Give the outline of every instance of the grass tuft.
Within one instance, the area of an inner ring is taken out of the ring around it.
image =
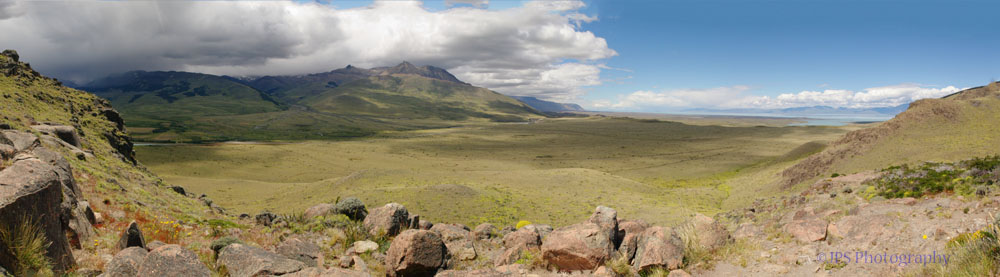
[[[24,216],[16,224],[0,227],[0,242],[6,247],[5,252],[10,253],[14,260],[11,270],[17,276],[52,276],[51,262],[47,256],[47,248],[50,244],[44,236],[43,231],[31,218]]]

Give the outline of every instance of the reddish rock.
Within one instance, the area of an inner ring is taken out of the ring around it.
[[[110,277],[128,277],[137,276],[138,272],[138,269],[148,253],[146,249],[138,247],[130,247],[117,253],[111,261],[104,268],[105,271],[103,276]]]
[[[479,240],[488,240],[498,235],[498,231],[497,227],[489,223],[483,223],[477,226],[476,226],[472,233],[474,239]]]
[[[282,275],[299,271],[306,268],[305,264],[299,261],[290,259],[281,255],[269,252],[262,249],[237,243],[225,247],[219,252],[218,263],[225,266],[232,276],[259,276]]]
[[[523,228],[506,235],[503,238],[504,251],[501,255],[496,257],[494,261],[494,265],[499,267],[500,266],[513,264],[520,256],[523,251],[528,250],[538,250],[542,244],[540,235],[538,233],[535,228]]]
[[[556,229],[544,239],[541,249],[543,259],[561,270],[570,271],[595,269],[609,259],[615,251],[613,237],[610,237],[606,229],[594,223],[586,222]]]
[[[460,260],[472,260],[477,257],[477,253],[473,243],[471,234],[464,225],[456,224],[438,224],[432,227],[430,231],[438,232],[441,236],[451,257]]]
[[[690,225],[697,236],[698,242],[703,248],[712,251],[724,245],[732,240],[730,233],[719,223],[710,217],[701,214],[697,214],[690,220]]]
[[[820,219],[807,219],[805,220],[796,220],[786,224],[784,227],[784,231],[792,236],[801,242],[810,242],[824,240],[826,237],[826,232],[829,224],[824,220]]]
[[[311,218],[333,214],[335,211],[335,207],[333,204],[323,203],[322,204],[318,204],[307,209],[305,211],[303,215],[306,218]]]
[[[388,276],[392,277],[397,276],[433,276],[445,263],[447,251],[445,245],[440,236],[437,232],[425,230],[418,230],[410,229],[399,234],[392,242],[386,256],[386,267]],[[368,216],[370,217],[376,214],[375,210]]]
[[[148,253],[139,268],[137,276],[187,277],[207,277],[212,275],[209,269],[199,260],[197,255],[189,250],[185,249],[179,245],[175,245],[171,244],[160,247]]]
[[[641,236],[633,262],[633,268],[637,271],[643,271],[653,267],[662,267],[668,269],[678,269],[682,264],[684,252],[683,244],[681,240],[674,230],[668,227],[655,226],[646,229]]]
[[[622,238],[618,251],[627,256],[630,261],[634,258],[635,253],[638,247],[639,240],[642,234],[649,226],[646,222],[640,221],[623,220],[618,223],[619,234]]]
[[[381,207],[370,210],[372,211],[364,218],[364,226],[369,233],[373,235],[376,235],[383,231],[385,235],[392,236],[397,235],[404,227],[408,226],[409,214],[405,207],[396,203],[390,203]]]

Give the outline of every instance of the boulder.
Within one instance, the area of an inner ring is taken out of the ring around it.
[[[419,226],[419,222],[421,221],[419,215],[415,214],[410,214],[407,220],[407,222],[406,227],[410,229],[420,229]]]
[[[365,272],[361,271],[344,269],[335,267],[328,269],[324,269],[316,267],[311,267],[292,273],[281,276],[290,277],[370,277],[371,275]]]
[[[272,223],[277,219],[277,215],[266,211],[260,213],[255,216],[255,222],[259,225],[268,226],[268,227],[272,226]]]
[[[458,224],[437,224],[432,227],[430,231],[438,232],[441,236],[451,257],[460,260],[472,260],[477,257],[477,253],[473,243],[472,237],[466,226]]]
[[[40,143],[38,137],[30,133],[12,130],[2,130],[0,133],[0,144],[5,144],[9,145],[13,147],[15,152],[26,152],[39,145]]]
[[[125,249],[131,247],[135,247],[146,248],[146,242],[141,230],[138,225],[135,221],[131,221],[127,227],[122,231],[118,244],[118,249]]]
[[[128,277],[137,276],[139,267],[144,260],[149,251],[143,248],[137,247],[130,247],[118,252],[111,261],[111,262],[106,265],[105,264],[103,276],[108,277]]]
[[[353,220],[363,220],[367,218],[368,212],[363,202],[355,197],[348,197],[341,200],[336,204],[335,208],[336,212],[346,215]]]
[[[390,203],[381,207],[373,209],[364,220],[363,225],[368,232],[373,235],[377,235],[384,232],[385,235],[392,236],[399,234],[402,229],[407,225],[409,214],[405,207],[396,203]]]
[[[353,243],[351,248],[353,249],[354,254],[361,254],[378,250],[379,246],[378,244],[374,242],[369,240],[363,241],[357,241]]]
[[[331,214],[335,212],[335,205],[331,204],[323,203],[322,204],[318,204],[309,208],[305,210],[304,215],[305,218],[313,218],[321,216],[325,216]]]
[[[488,240],[492,238],[497,237],[498,233],[497,227],[489,223],[483,223],[475,227],[472,233],[474,239],[479,240]]]
[[[738,239],[747,238],[758,237],[764,235],[762,228],[758,226],[748,222],[744,223],[741,223],[732,234],[733,237]]]
[[[524,250],[539,250],[542,244],[541,238],[535,228],[522,228],[509,234],[508,234],[503,237],[504,252],[494,260],[494,265],[497,266],[509,265],[518,260]]]
[[[426,220],[421,219],[418,224],[418,229],[425,230],[430,230],[433,226],[434,224]]]
[[[670,271],[667,277],[691,277],[691,275],[685,271],[680,269],[678,269]]]
[[[639,240],[642,234],[649,226],[648,224],[643,221],[621,220],[618,225],[619,231],[619,237],[623,237],[618,249],[621,254],[626,256],[629,261],[633,259],[638,246]]]
[[[218,263],[225,266],[232,276],[260,276],[283,275],[299,271],[306,268],[305,264],[299,261],[293,260],[277,254],[266,251],[262,249],[242,244],[231,244],[220,251]]]
[[[570,271],[583,270],[594,270],[612,257],[617,247],[618,240],[617,214],[615,210],[600,205],[587,222],[572,225],[556,229],[543,239],[541,249],[543,259],[562,270]]]
[[[439,234],[436,232],[425,230],[418,230],[410,229],[399,234],[392,242],[386,256],[386,266],[388,276],[433,276],[445,263],[447,251],[446,247]],[[377,213],[373,210],[370,217]]]
[[[180,246],[181,245],[170,244],[155,249],[147,254],[138,269],[137,276],[187,277],[197,277],[201,276],[206,277],[211,276],[210,270],[200,261],[195,253]]]
[[[730,242],[732,238],[730,234],[722,224],[718,223],[712,218],[699,213],[692,218],[689,223],[697,237],[698,244],[705,249],[711,251],[716,249]]]
[[[185,188],[181,186],[170,186],[169,189],[181,195],[187,196]]]
[[[827,221],[821,219],[812,218],[808,219],[795,220],[786,224],[784,227],[784,231],[789,234],[799,241],[808,243],[809,242],[824,240],[827,234],[828,225]]]
[[[33,125],[30,127],[44,134],[50,135],[54,136],[67,143],[77,148],[81,147],[81,140],[79,135],[76,130],[73,126],[61,125]]]
[[[640,238],[633,262],[633,269],[640,272],[655,267],[660,267],[668,269],[678,269],[682,264],[684,253],[683,243],[680,238],[674,230],[668,227],[655,226],[646,229]]]
[[[217,258],[222,249],[232,244],[242,244],[243,242],[239,239],[235,237],[228,236],[213,240],[210,244],[210,248],[214,253]]]
[[[13,163],[0,171],[0,225],[16,227],[27,220],[35,225],[49,243],[46,249],[46,255],[52,263],[55,272],[60,273],[74,266],[74,260],[69,242],[66,235],[69,228],[60,220],[67,217],[66,210],[62,208],[63,194],[62,182],[56,168],[49,164],[30,155],[18,154]],[[32,135],[22,138],[20,132],[8,131],[1,131],[0,142],[19,148],[30,147]],[[13,263],[13,257],[5,250],[0,250],[0,265],[10,268]],[[0,249],[9,248],[0,241]]]
[[[308,266],[317,266],[322,252],[320,248],[316,244],[296,238],[291,238],[284,241],[277,246],[276,251],[279,254],[291,259],[299,261]]]
[[[540,238],[544,240],[544,238],[554,230],[550,225],[540,224],[530,224],[521,228],[529,228],[534,230],[535,232],[539,234]]]
[[[149,251],[155,250],[155,249],[165,245],[167,244],[158,240],[154,240],[154,241],[147,243],[145,249]]]

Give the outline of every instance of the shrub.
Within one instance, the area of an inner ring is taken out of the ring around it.
[[[515,227],[517,229],[519,229],[525,226],[533,224],[532,223],[532,222],[524,220],[518,221]]]
[[[878,195],[887,198],[912,197],[920,197],[924,195],[945,192],[955,192],[968,195],[973,193],[983,195],[989,190],[989,186],[997,185],[1000,181],[1000,156],[989,156],[981,158],[976,158],[954,163],[926,163],[916,166],[905,165],[889,167],[883,170],[883,176],[868,183],[876,188]]]
[[[1000,220],[995,219],[992,224],[981,230],[969,233],[964,233],[947,242],[947,248],[952,256],[952,260],[946,266],[940,266],[924,270],[926,275],[949,276],[998,276],[1000,273]]]
[[[51,262],[47,256],[47,248],[50,244],[44,236],[43,230],[31,218],[24,216],[15,224],[11,226],[3,226],[0,230],[0,240],[6,248],[6,252],[11,254],[14,261],[10,270],[17,276],[52,276]]]

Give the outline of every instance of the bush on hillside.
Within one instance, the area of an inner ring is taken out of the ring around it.
[[[868,182],[877,189],[878,195],[888,198],[913,197],[919,197],[924,195],[945,192],[953,192],[966,195],[976,194],[985,195],[991,187],[1000,185],[1000,156],[989,156],[981,158],[976,158],[954,163],[942,163],[930,162],[915,166],[905,165],[889,167],[883,170],[884,176]]]

